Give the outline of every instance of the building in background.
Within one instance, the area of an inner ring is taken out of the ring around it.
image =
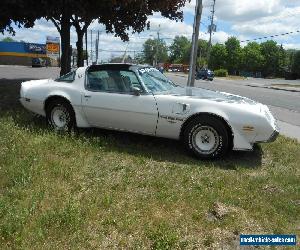
[[[44,65],[51,66],[59,66],[60,50],[60,41],[58,37],[51,37],[47,36],[46,44],[31,43],[19,42],[0,42],[0,65],[15,65],[32,66],[33,60],[37,58],[44,62]]]
[[[47,57],[46,52],[46,48],[45,44],[30,43],[18,42],[0,42],[0,64],[5,65],[18,65],[31,66],[32,64],[32,59],[35,58],[41,58],[46,60]]]
[[[51,66],[59,66],[60,50],[60,38],[58,37],[47,36],[46,41],[46,53],[48,58],[49,58]]]

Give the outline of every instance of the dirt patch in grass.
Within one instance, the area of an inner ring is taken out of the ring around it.
[[[240,76],[229,75],[226,77],[217,77],[219,78],[229,80],[245,80],[248,78]]]

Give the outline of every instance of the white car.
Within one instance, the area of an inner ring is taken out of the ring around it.
[[[180,140],[185,144],[187,148],[200,158],[214,158],[225,155],[229,150],[252,150],[254,144],[260,142],[270,142],[275,140],[278,134],[275,120],[268,107],[249,99],[235,95],[198,88],[185,88],[176,85],[168,79],[156,69],[148,66],[121,64],[104,64],[80,68],[57,79],[36,80],[23,82],[20,92],[20,100],[24,107],[35,113],[46,117],[50,125],[56,130],[69,130],[76,126],[82,128],[94,127],[131,132],[154,136]]]

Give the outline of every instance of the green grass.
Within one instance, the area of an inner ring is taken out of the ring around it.
[[[295,141],[281,137],[274,143],[257,146],[254,152],[234,152],[227,159],[216,161],[199,161],[187,154],[179,142],[130,134],[98,130],[84,130],[68,135],[58,135],[48,129],[43,118],[35,117],[23,110],[10,96],[11,103],[0,110],[0,249],[72,249],[82,248],[116,249],[123,248],[182,249],[233,248],[238,245],[239,233],[280,233],[300,235],[300,144]],[[225,207],[227,212],[220,218],[214,217],[216,201]]]
[[[229,80],[246,80],[246,77],[241,76],[229,75],[226,77],[219,77],[217,78],[221,78]]]

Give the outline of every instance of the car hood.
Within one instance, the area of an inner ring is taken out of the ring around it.
[[[163,93],[165,94],[174,96],[178,96],[196,99],[205,99],[214,101],[219,102],[233,103],[246,104],[256,105],[258,103],[248,98],[223,92],[209,90],[201,88],[189,87],[176,87],[167,93]]]

